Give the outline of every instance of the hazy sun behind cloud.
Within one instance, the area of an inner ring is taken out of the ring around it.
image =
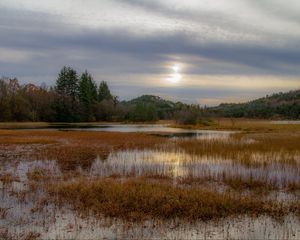
[[[179,65],[180,64],[175,64],[171,66],[172,73],[168,76],[167,81],[168,81],[173,84],[175,84],[179,83],[182,79],[181,69]]]
[[[184,2],[177,0],[111,0],[67,0],[63,1],[55,0],[50,1],[28,0],[21,2],[17,0],[1,0],[0,5],[0,33],[1,45],[0,74],[6,76],[19,78],[21,82],[45,83],[52,85],[60,68],[65,65],[69,65],[80,71],[87,69],[95,76],[96,81],[106,80],[116,93],[122,98],[134,97],[144,90],[144,86],[151,86],[148,90],[154,93],[175,97],[183,101],[196,102],[204,97],[212,100],[215,104],[228,97],[239,99],[242,91],[245,100],[274,91],[283,91],[300,87],[300,3],[296,0],[281,1],[277,0],[255,1],[238,0],[226,1],[199,1],[193,0]],[[219,90],[223,91],[220,99]]]

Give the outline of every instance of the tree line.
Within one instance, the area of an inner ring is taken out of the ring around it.
[[[63,67],[59,74],[54,87],[48,88],[44,86],[38,87],[32,84],[20,85],[17,79],[1,78],[0,81],[0,121],[29,121],[72,122],[85,121],[108,120],[107,118],[116,107],[117,97],[112,95],[106,82],[102,81],[98,87],[91,74],[86,71],[79,76],[75,70],[70,67]]]
[[[242,104],[221,104],[217,107],[206,108],[195,104],[187,104],[165,100],[159,97],[151,95],[144,95],[129,101],[119,101],[118,97],[112,94],[107,83],[103,80],[98,86],[88,70],[79,75],[73,68],[64,66],[60,71],[53,87],[48,87],[44,84],[39,87],[33,84],[20,85],[17,78],[10,79],[4,77],[0,78],[0,121],[34,121],[57,122],[82,122],[105,121],[132,121],[137,122],[154,121],[162,119],[175,120],[180,124],[190,124],[205,123],[207,119],[214,117],[235,117],[258,118],[279,118],[300,119],[300,90],[293,91],[275,94],[246,103]]]
[[[145,95],[132,101],[119,101],[118,97],[112,94],[107,83],[103,80],[98,86],[88,70],[79,75],[73,68],[64,66],[61,70],[56,80],[55,86],[49,87],[43,85],[39,87],[33,84],[20,85],[17,78],[0,78],[0,121],[35,121],[58,122],[81,122],[104,121],[155,121],[161,119],[176,119],[181,123],[194,123],[200,115],[199,106],[180,103],[173,103],[154,96]]]
[[[254,100],[247,103],[233,104],[221,104],[217,107],[209,109],[210,114],[227,117],[242,118],[250,118],[273,119],[300,119],[300,90],[295,90],[284,93],[280,92],[275,94]]]

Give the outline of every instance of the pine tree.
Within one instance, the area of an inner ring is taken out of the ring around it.
[[[78,77],[76,71],[70,67],[68,67],[64,66],[60,72],[58,78],[56,82],[56,91],[62,95],[70,97],[74,100],[77,98],[78,94]]]
[[[56,117],[58,121],[68,121],[66,122],[80,121],[79,108],[79,103],[78,98],[79,92],[78,77],[76,71],[70,67],[64,66],[60,72],[56,82],[56,86],[55,88],[60,97],[57,100],[55,104],[56,113]]]
[[[100,84],[98,92],[98,101],[100,102],[104,100],[112,100],[113,97],[107,84],[105,81],[102,81]]]
[[[93,107],[94,105],[97,100],[97,89],[96,84],[93,79],[91,75],[86,70],[81,76],[79,83],[79,98],[80,102],[82,105],[84,113],[84,119],[87,120],[93,120],[94,118],[93,111],[92,113]]]

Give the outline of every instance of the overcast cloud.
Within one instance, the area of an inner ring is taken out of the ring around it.
[[[144,93],[159,95],[169,99],[211,105],[215,105],[221,102],[237,102],[244,101],[275,92],[300,88],[300,2],[296,0],[221,0],[217,1],[205,0],[66,0],[0,0],[0,75],[19,78],[22,83],[32,82],[38,84],[45,82],[49,85],[53,85],[59,70],[65,65],[70,65],[80,72],[88,69],[94,76],[96,81],[106,80],[117,95],[122,99],[132,98]],[[174,74],[174,65],[182,78],[172,81]]]

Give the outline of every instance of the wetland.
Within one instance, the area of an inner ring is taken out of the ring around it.
[[[273,238],[298,239],[300,235],[300,128],[298,124],[251,121],[239,121],[232,125],[229,120],[223,120],[217,127],[198,129],[175,128],[167,124],[149,125],[104,124],[83,126],[79,125],[74,126],[62,125],[50,126],[39,124],[20,128],[16,130],[1,126],[0,135],[0,237],[6,239],[78,239],[121,238],[134,239],[138,238],[191,239],[212,239],[221,238],[234,239]]]

